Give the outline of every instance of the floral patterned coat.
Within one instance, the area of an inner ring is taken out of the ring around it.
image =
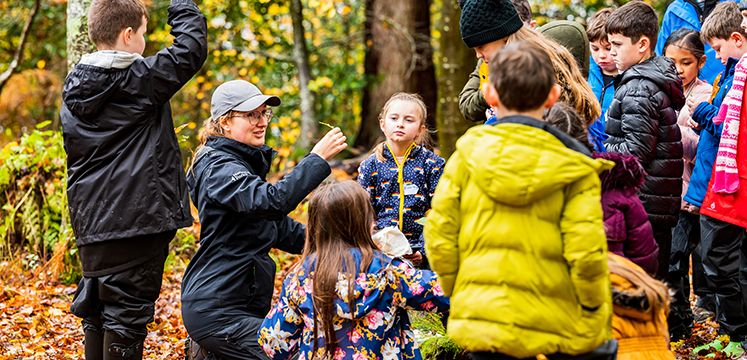
[[[334,322],[339,345],[334,355],[334,360],[380,360],[423,359],[415,341],[406,309],[445,313],[449,308],[449,299],[444,296],[436,274],[427,270],[416,270],[407,263],[397,259],[392,259],[377,252],[367,271],[359,274],[355,280],[354,300],[355,310],[351,313],[347,300],[349,283],[345,274],[340,273],[336,289],[335,305],[338,315]],[[290,273],[285,279],[279,301],[267,315],[259,332],[258,340],[264,351],[274,360],[286,360],[300,350],[299,360],[309,360],[314,350],[314,317],[312,296],[314,260],[307,258],[303,265]],[[316,359],[325,359],[323,331],[319,329]],[[350,250],[356,261],[356,267],[360,269],[361,253],[357,250]]]

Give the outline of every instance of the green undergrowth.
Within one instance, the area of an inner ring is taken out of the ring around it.
[[[409,312],[413,327],[416,332],[416,337],[419,342],[419,348],[424,359],[429,360],[462,360],[469,359],[468,353],[451,339],[447,336],[445,327],[442,321],[442,314],[423,312]]]

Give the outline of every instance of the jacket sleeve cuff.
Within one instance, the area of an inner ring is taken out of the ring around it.
[[[692,115],[692,119],[696,121],[697,123],[702,124],[704,120],[703,118],[707,115],[709,111],[708,111],[710,107],[714,106],[706,102],[702,102],[697,106]]]

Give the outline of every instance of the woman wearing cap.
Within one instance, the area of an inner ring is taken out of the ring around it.
[[[304,246],[304,226],[286,216],[332,172],[326,161],[346,147],[345,138],[338,127],[328,132],[292,171],[274,185],[266,181],[272,157],[277,153],[265,143],[265,133],[272,114],[268,106],[279,106],[281,101],[277,96],[263,95],[258,88],[245,80],[233,80],[220,85],[214,92],[211,103],[211,118],[206,120],[199,134],[200,143],[187,178],[191,198],[198,210],[201,223],[200,247],[186,269],[182,284],[182,313],[184,324],[191,338],[192,355],[200,355],[199,346],[222,359],[268,359],[257,343],[257,332],[270,307],[273,294],[276,264],[269,256],[270,249],[274,248],[300,255]]]

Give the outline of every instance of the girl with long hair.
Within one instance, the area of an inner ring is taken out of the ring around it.
[[[377,247],[371,237],[374,213],[369,201],[368,193],[352,181],[322,186],[313,193],[309,203],[306,245],[301,259],[284,281],[279,301],[267,315],[259,332],[259,343],[270,358],[277,360],[287,359],[300,350],[299,360],[330,359],[341,360],[384,359],[421,359],[420,352],[416,346],[406,309],[433,312],[443,312],[449,309],[449,300],[444,295],[435,273],[427,270],[416,270],[407,263],[384,255]]]
[[[695,321],[703,322],[706,318],[714,316],[716,307],[714,294],[707,287],[702,259],[700,253],[700,200],[695,196],[687,196],[698,153],[701,131],[688,106],[683,106],[679,113],[677,120],[682,138],[684,167],[681,205],[677,225],[673,230],[668,283],[674,292],[669,322],[670,334],[672,342],[689,338]],[[685,96],[695,103],[710,102],[714,87],[698,78],[706,62],[705,47],[699,32],[691,29],[680,29],[671,33],[664,43],[663,50],[664,55],[672,59],[682,80]],[[689,299],[690,284],[691,254],[692,256],[692,283],[693,291],[697,296],[698,300],[692,311]],[[694,188],[705,188],[712,173],[708,172],[707,178],[699,177],[693,179]],[[708,141],[703,141],[703,149],[708,149]],[[711,134],[705,134],[706,138],[712,138]]]

